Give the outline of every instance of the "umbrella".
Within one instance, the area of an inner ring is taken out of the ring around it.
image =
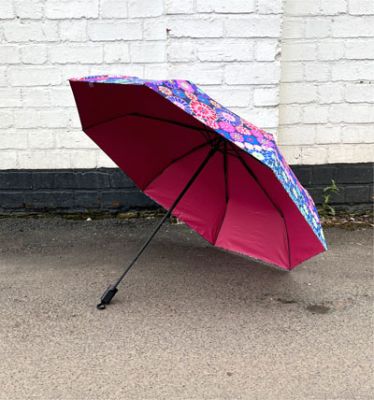
[[[185,80],[144,80],[136,77],[103,75],[69,79],[76,102],[83,130],[134,182],[142,191],[168,211],[115,284],[109,286],[101,298],[98,308],[105,308],[116,293],[118,285],[143,252],[166,219],[171,215],[176,216],[212,244],[217,247],[257,259],[285,270],[290,270],[302,262],[326,249],[326,244],[316,208],[312,198],[299,182],[280,152],[271,134],[255,126],[214,100],[192,82]]]

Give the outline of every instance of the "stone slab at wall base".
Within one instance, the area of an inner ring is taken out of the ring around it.
[[[0,213],[29,212],[98,212],[113,213],[122,212],[134,209],[151,209],[158,206],[135,187],[132,181],[118,169],[112,168],[102,168],[100,169],[42,170],[0,170]],[[339,193],[332,195],[330,203],[337,209],[356,210],[372,209],[373,179],[373,163],[352,164],[296,165],[292,167],[301,182],[308,190],[316,202],[320,204],[323,198],[323,189],[331,184],[333,178],[339,188]]]

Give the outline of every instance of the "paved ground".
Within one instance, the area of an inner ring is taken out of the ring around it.
[[[47,219],[0,219],[0,396],[1,400],[26,399],[251,399],[271,400],[308,399],[373,399],[372,348],[372,230],[351,231],[327,229],[330,251],[309,261],[291,273],[284,273],[214,249],[182,225],[166,226],[123,285],[114,302],[106,311],[96,311],[95,305],[100,294],[134,252],[156,220],[137,221],[105,220],[88,222]]]

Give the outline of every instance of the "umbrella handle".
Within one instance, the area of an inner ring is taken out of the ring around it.
[[[218,139],[213,143],[207,141],[207,145],[211,145],[212,147],[206,157],[183,189],[167,212],[148,238],[122,274],[115,283],[109,286],[103,294],[100,300],[100,302],[96,307],[100,310],[104,310],[111,301],[118,291],[117,287],[122,280],[132,267],[149,244],[153,238],[159,230],[165,221],[171,216],[172,212],[196,179],[202,171],[210,159],[218,150],[222,139]]]
[[[110,304],[111,301],[113,297],[114,297],[118,290],[116,286],[112,285],[110,285],[103,294],[100,300],[100,303],[96,305],[99,310],[102,310],[106,308],[106,305]]]

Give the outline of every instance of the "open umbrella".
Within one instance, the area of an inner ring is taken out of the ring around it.
[[[326,244],[316,208],[309,194],[299,182],[281,154],[272,136],[243,119],[214,100],[193,83],[185,80],[165,80],[155,81],[126,76],[109,76],[105,75],[79,78],[70,80],[80,117],[83,130],[135,183],[142,191],[168,211],[116,283],[109,286],[102,297],[98,308],[105,308],[117,291],[117,286],[150,242],[165,220],[171,215],[175,215],[215,246],[258,259],[286,270],[290,270],[305,260],[325,250]]]

